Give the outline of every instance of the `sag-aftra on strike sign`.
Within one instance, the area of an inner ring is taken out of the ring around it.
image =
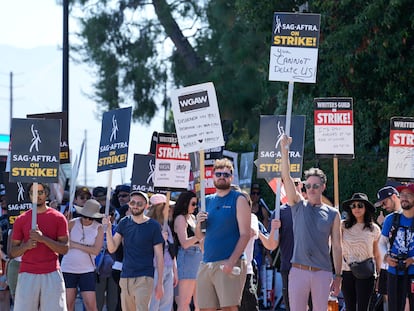
[[[9,178],[11,182],[37,182],[54,183],[58,182],[58,176],[61,130],[61,120],[57,119],[12,119],[11,140],[11,157],[10,166],[11,168]]]

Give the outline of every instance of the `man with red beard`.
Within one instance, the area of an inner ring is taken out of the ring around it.
[[[414,296],[412,279],[414,279],[414,211],[414,184],[408,184],[403,186],[397,187],[400,197],[400,201],[402,212],[397,212],[389,215],[385,218],[382,230],[381,240],[386,242],[389,246],[387,254],[383,260],[388,264],[388,278],[387,282],[388,304],[389,311],[403,310],[406,303],[406,298],[408,298],[410,306],[414,306]]]
[[[107,242],[107,248],[110,253],[114,253],[122,242],[124,253],[121,276],[119,284],[121,288],[121,298],[122,310],[127,311],[144,310],[148,310],[153,289],[154,277],[154,254],[157,270],[159,275],[163,275],[164,260],[163,259],[163,251],[164,239],[161,232],[161,227],[158,222],[144,215],[144,211],[147,207],[149,202],[148,196],[144,193],[140,191],[134,191],[130,193],[129,209],[132,214],[121,219],[116,229],[116,233],[112,237],[112,232],[110,216],[105,217],[102,223],[107,226],[106,230]],[[163,296],[163,287],[162,278],[158,278],[155,290],[155,295],[158,300]]]
[[[245,196],[240,192],[230,189],[233,178],[233,166],[230,160],[226,159],[215,160],[213,171],[213,177],[216,193],[206,197],[206,212],[200,212],[197,216],[196,237],[204,240],[204,249],[203,260],[200,265],[197,277],[197,294],[200,310],[211,311],[218,309],[225,311],[236,311],[241,301],[242,293],[246,277],[246,262],[244,256],[244,250],[250,238],[251,209]],[[200,227],[203,221],[207,222],[205,236]]]

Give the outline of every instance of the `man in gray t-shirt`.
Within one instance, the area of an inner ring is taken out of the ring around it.
[[[291,138],[284,135],[281,142],[281,155],[282,177],[289,204],[292,210],[294,241],[294,248],[291,262],[292,266],[289,275],[289,294],[290,310],[295,311],[306,310],[310,292],[312,296],[313,310],[327,310],[328,300],[331,293],[334,297],[339,294],[341,282],[342,254],[340,223],[340,215],[338,210],[323,203],[322,194],[326,187],[326,176],[322,170],[313,167],[305,172],[305,184],[307,200],[304,200],[300,193],[296,191],[294,183],[290,175],[289,146],[291,142]],[[332,246],[332,250],[335,273],[334,279],[330,255],[330,242]]]

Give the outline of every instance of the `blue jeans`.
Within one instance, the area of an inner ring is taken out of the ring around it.
[[[158,274],[156,268],[154,275],[154,287],[153,294],[151,298],[149,309],[151,311],[171,311],[173,303],[174,298],[173,277],[173,266],[164,266],[163,280],[164,294],[160,301],[155,298],[155,287],[157,283],[158,278]]]

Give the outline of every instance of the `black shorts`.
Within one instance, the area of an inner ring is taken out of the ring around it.
[[[381,269],[378,281],[378,291],[380,294],[387,295],[387,281],[388,275],[387,270]]]
[[[80,273],[81,274],[69,273],[63,272],[63,275],[65,283],[65,287],[68,288],[77,288],[79,287],[80,292],[87,291],[95,291],[96,287],[96,272]]]

